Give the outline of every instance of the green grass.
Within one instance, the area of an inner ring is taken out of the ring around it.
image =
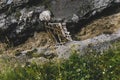
[[[112,49],[106,52],[102,55],[95,53],[88,54],[84,56],[78,56],[76,53],[72,53],[72,54],[69,60],[62,60],[50,61],[50,62],[38,65],[34,63],[30,65],[28,65],[24,67],[19,66],[15,67],[8,67],[2,72],[0,72],[0,80],[120,80],[120,46],[118,45],[119,43],[115,44],[113,44],[117,47],[114,49]]]

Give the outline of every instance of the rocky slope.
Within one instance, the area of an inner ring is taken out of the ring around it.
[[[78,40],[83,40],[97,36],[101,34],[111,34],[117,31],[120,27],[120,13],[116,14],[115,14],[111,16],[103,17],[99,19],[93,21],[88,25],[84,27],[80,30],[81,31],[77,33],[76,38]]]
[[[92,38],[101,34],[111,34],[117,31],[120,27],[120,13],[118,13],[116,14],[104,17],[101,18],[93,21],[88,25],[87,25],[80,30],[77,34],[74,34],[74,36],[75,40],[80,41],[78,40],[83,40],[87,39]],[[35,35],[27,40],[27,42],[26,40],[24,44],[19,45],[15,47],[11,47],[8,45],[4,43],[0,43],[1,47],[0,46],[0,51],[4,53],[15,53],[17,51],[29,50],[35,48],[39,47],[43,47],[51,44],[52,42],[49,41],[49,37],[47,33],[43,31],[42,31],[38,33],[37,32],[33,34]]]
[[[70,55],[71,51],[78,51],[78,53],[83,54],[81,53],[86,53],[89,51],[96,51],[101,53],[105,50],[111,47],[111,44],[117,40],[119,40],[120,16],[120,0],[2,0],[0,4],[0,53],[9,54],[14,54],[17,59],[24,62],[25,60],[30,61],[30,62],[36,58],[43,60],[51,59],[56,57],[63,58],[68,58]],[[64,45],[58,46],[49,46],[53,43],[49,40],[49,37],[44,28],[44,24],[39,20],[39,14],[46,9],[47,9],[51,10],[54,15],[53,22],[63,21],[67,23],[67,27],[71,34],[74,41],[73,42],[69,42]],[[78,16],[78,20],[74,19],[74,15]],[[31,12],[32,10],[33,12],[32,16],[28,16]]]
[[[80,32],[75,36],[80,37],[81,40],[82,41],[75,41],[69,42],[63,45],[50,46],[51,43],[48,41],[49,37],[45,32],[42,32],[34,34],[34,37],[29,38],[25,43],[15,47],[5,47],[5,44],[1,43],[1,47],[0,48],[2,53],[10,55],[10,53],[15,55],[15,57],[11,56],[12,59],[13,58],[14,60],[14,58],[21,63],[28,62],[33,62],[33,61],[38,63],[42,61],[43,62],[49,61],[49,59],[62,58],[68,58],[71,54],[71,52],[76,52],[81,55],[88,53],[96,52],[98,53],[102,53],[110,48],[112,48],[112,44],[118,42],[119,42],[120,38],[120,13],[119,13],[112,15],[104,17],[103,17],[92,22],[88,25],[85,26],[87,27],[82,28]],[[82,33],[85,32],[87,33],[85,34],[79,35]],[[1,56],[5,59],[6,55]],[[8,56],[6,57],[11,57],[10,56]],[[108,32],[103,32],[106,31]],[[87,32],[88,30],[88,34]],[[90,36],[87,36],[88,35]]]
[[[25,54],[34,53],[31,55],[37,55],[43,58],[43,57],[49,59],[56,57],[61,58],[69,58],[69,57],[71,54],[71,52],[75,52],[74,51],[81,55],[89,53],[96,52],[101,54],[105,51],[111,48],[113,48],[113,45],[112,44],[120,41],[120,13],[115,14],[110,16],[104,17],[100,19],[96,20],[90,24],[83,28],[81,29],[86,29],[78,33],[81,33],[88,30],[91,31],[85,34],[81,34],[83,35],[79,37],[83,40],[85,36],[86,39],[85,40],[77,41],[72,41],[67,43],[63,45],[50,46],[44,47],[36,48],[36,50],[25,51],[21,52],[18,56],[24,55],[29,56]],[[76,35],[78,38],[79,36],[80,35]],[[87,38],[86,36],[87,34]],[[103,23],[104,22],[106,23]]]
[[[114,9],[114,12],[118,12],[119,10],[119,5],[120,1],[118,0],[33,0],[2,0],[0,4],[0,41],[8,43],[8,42],[13,45],[17,45],[22,43],[24,42],[30,37],[34,35],[34,32],[44,31],[44,26],[38,17],[41,12],[42,11],[47,9],[51,10],[54,15],[56,21],[57,20],[63,20],[66,22],[68,22],[68,24],[67,24],[71,32],[76,33],[74,32],[78,32],[75,30],[79,30],[83,23],[87,22],[86,20],[90,19],[93,17],[91,16],[99,15],[100,13],[109,11],[111,14],[111,10]],[[76,14],[79,18],[79,19],[78,23],[75,23],[73,17],[74,17],[73,14]],[[30,16],[29,15],[32,10],[34,14]],[[30,17],[30,21],[29,19]]]

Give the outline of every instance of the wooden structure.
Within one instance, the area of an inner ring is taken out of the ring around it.
[[[68,41],[72,41],[72,39],[70,33],[71,32],[68,32],[66,27],[66,23],[49,23],[51,22],[47,23],[45,27],[46,27],[46,30],[49,36],[53,43],[54,42],[56,44],[62,44]]]

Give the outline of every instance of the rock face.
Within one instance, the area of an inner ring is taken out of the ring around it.
[[[105,10],[107,10],[112,7],[112,8],[116,10],[113,11],[120,11],[119,8],[120,4],[120,0],[1,0],[0,5],[0,41],[5,42],[9,42],[14,44],[12,45],[16,45],[20,44],[26,40],[28,39],[26,38],[33,36],[35,31],[44,31],[44,25],[39,19],[39,15],[42,11],[47,10],[51,10],[51,11],[54,15],[55,19],[64,19],[68,24],[72,23],[73,14],[74,14],[80,18],[76,20],[79,20],[78,23],[76,23],[72,25],[74,29],[75,26],[76,28],[76,24],[79,29],[80,27],[79,23],[85,18],[86,19],[88,19],[92,17],[90,16],[94,16],[98,14],[98,13],[102,13]],[[31,12],[31,11],[33,12],[31,16],[29,15]],[[114,10],[108,10],[111,12]]]
[[[46,59],[53,59],[57,57],[57,58],[61,58],[68,59],[72,53],[72,52],[74,53],[75,52],[81,56],[82,55],[93,53],[96,53],[94,52],[101,54],[102,54],[109,49],[111,49],[115,47],[115,46],[112,45],[114,44],[119,41],[120,41],[120,28],[118,31],[112,34],[104,34],[91,38],[81,41],[71,41],[67,43],[64,45],[60,45],[52,47],[42,47],[31,50],[23,51],[17,54],[16,56],[19,60],[19,58],[29,57],[29,59],[30,59],[37,56],[40,57],[42,57]]]
[[[53,12],[55,16],[55,17],[62,18],[71,19],[72,15],[75,14],[79,15],[80,19],[81,18],[87,14],[88,12],[90,16],[91,14],[91,16],[97,14],[95,13],[100,12],[104,9],[115,4],[115,3],[119,3],[120,1],[118,0],[52,0],[52,3],[50,5],[51,7],[50,8]]]

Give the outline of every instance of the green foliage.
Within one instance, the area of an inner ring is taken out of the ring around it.
[[[69,60],[62,60],[50,61],[50,62],[38,65],[34,63],[30,65],[28,65],[24,67],[18,66],[19,67],[10,68],[6,69],[3,73],[0,74],[0,80],[120,80],[120,61],[120,47],[115,48],[117,49],[112,50],[112,49],[106,52],[102,55],[100,55],[96,53],[92,54],[88,54],[84,56],[79,56],[75,53],[73,53]]]

